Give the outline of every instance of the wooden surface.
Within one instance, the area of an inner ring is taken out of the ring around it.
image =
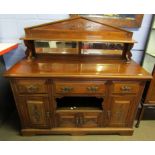
[[[26,36],[24,42],[27,48],[26,53],[26,59],[23,59],[6,72],[5,72],[4,76],[10,79],[11,85],[13,91],[16,104],[21,121],[23,135],[40,134],[90,134],[110,133],[124,135],[132,135],[134,129],[132,129],[138,106],[145,86],[146,81],[148,81],[153,77],[131,59],[131,48],[133,47],[132,32],[127,31],[110,25],[105,24],[81,17],[68,19],[32,27],[25,29]],[[52,54],[48,53],[42,54],[38,54],[35,50],[35,45],[34,43],[36,39],[72,41],[73,40],[79,41],[78,44],[78,54],[72,55]],[[81,52],[83,39],[85,41],[96,41],[100,40],[112,43],[123,42],[122,55],[114,54],[109,56],[101,55],[83,55]]]
[[[155,104],[155,94],[154,96],[155,92],[155,64],[152,72],[152,74],[153,78],[150,83],[148,91],[146,97],[144,105],[145,104],[151,104],[149,105],[154,104]]]
[[[127,31],[127,30],[106,24],[93,20],[83,17],[74,17],[76,18],[65,19],[67,20],[62,20],[50,23],[44,24],[26,28],[25,29],[26,36],[22,39],[27,40],[58,40],[83,41],[104,41],[108,42],[112,41],[121,42],[135,43],[132,39],[132,32]]]
[[[151,79],[152,77],[150,74],[133,61],[129,64],[121,60],[111,60],[93,61],[91,62],[86,59],[87,60],[75,60],[77,61],[69,60],[58,60],[38,59],[31,61],[25,59],[16,64],[15,66],[6,72],[5,71],[5,76],[10,77],[72,77],[93,78],[102,78],[129,79]]]
[[[24,135],[33,134],[38,134],[42,133],[47,134],[66,134],[79,134],[100,133],[116,133],[122,135],[130,135],[134,132],[132,128],[138,105],[142,95],[146,80],[149,80],[153,77],[132,60],[129,64],[122,60],[111,60],[97,61],[68,60],[56,59],[51,60],[46,59],[24,60],[21,61],[4,74],[5,76],[11,78],[11,84],[22,125],[22,132]],[[74,103],[76,100],[67,104],[65,103],[59,108],[59,100],[66,96],[73,97],[69,99],[73,99],[76,97],[95,97],[103,100],[98,107],[97,103],[91,107],[89,102],[86,106],[79,103],[79,107]],[[70,128],[77,131],[75,132],[71,132]],[[127,128],[124,131],[123,128]]]
[[[111,24],[119,27],[130,28],[139,28],[141,25],[143,18],[143,14],[135,14],[135,19],[133,20],[128,19],[112,18],[109,17],[108,19],[108,17],[104,18],[103,16],[103,19],[101,15],[101,17],[89,17],[88,15],[88,18],[98,21],[102,23],[110,24],[111,26]],[[80,14],[70,14],[71,17],[80,16]]]
[[[153,79],[149,82],[147,84],[145,88],[145,90],[143,94],[143,100],[141,102],[141,109],[137,120],[136,127],[139,127],[140,122],[143,116],[143,115],[145,108],[154,107],[155,107],[155,64],[152,72]]]

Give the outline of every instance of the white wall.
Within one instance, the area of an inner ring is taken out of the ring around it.
[[[146,41],[150,26],[152,17],[153,16],[149,14],[145,14],[147,15],[144,15],[141,27],[137,29],[130,29],[128,30],[133,31],[133,39],[137,41],[137,42],[134,46],[132,50],[133,57],[131,58],[133,59],[138,63],[140,63],[143,55]]]
[[[25,48],[21,40],[18,39],[23,36],[24,36],[24,28],[30,26],[39,24],[49,22],[66,18],[70,17],[69,16],[68,14],[24,14],[8,14],[6,15],[0,14],[0,42],[16,42],[20,43],[19,46],[19,48],[9,53],[4,55],[4,57],[6,64],[7,68],[11,67],[12,65],[24,57],[24,52]],[[142,57],[145,43],[148,32],[148,30],[150,23],[152,15],[144,15],[144,16],[141,28],[137,29],[128,29],[134,32],[133,38],[138,42],[133,48],[132,52],[133,54],[133,58],[135,61],[139,63]]]

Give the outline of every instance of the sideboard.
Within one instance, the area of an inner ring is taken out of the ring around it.
[[[152,76],[131,59],[132,55],[130,52],[135,42],[132,38],[132,32],[131,32],[84,17],[76,17],[59,21],[25,28],[25,33],[24,42],[27,47],[26,54],[26,58],[16,64],[3,75],[9,78],[21,122],[21,133],[24,135],[47,134],[69,134],[73,135],[94,134],[108,134],[133,135],[133,126],[139,103],[140,102],[146,81],[151,80]]]

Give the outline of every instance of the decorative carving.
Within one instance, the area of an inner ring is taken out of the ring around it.
[[[25,54],[28,60],[29,59],[30,60],[35,57],[35,52],[34,41],[32,40],[24,40],[24,43],[27,48],[25,52]]]
[[[130,63],[132,55],[131,50],[134,44],[132,43],[133,44],[129,43],[131,44],[127,43],[123,45],[125,46],[124,47],[122,57],[122,58],[127,60],[125,61],[128,63]]]
[[[64,27],[71,30],[76,30],[89,29],[89,30],[94,29],[94,26],[90,23],[89,25],[88,23],[86,24],[82,22],[77,22],[79,23],[73,23],[69,25],[65,25]]]
[[[32,114],[31,114],[36,123],[39,123],[41,118],[40,114],[36,105],[35,104],[32,108]]]

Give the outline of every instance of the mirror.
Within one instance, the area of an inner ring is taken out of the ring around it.
[[[98,43],[100,42],[92,43],[84,42],[82,45],[81,53],[85,55],[87,54],[94,55],[122,55],[123,50],[124,46],[123,44],[119,43]]]
[[[76,42],[58,41],[43,41],[39,40],[41,41],[35,41],[35,47],[36,53],[45,54],[45,53],[52,54],[78,54],[79,52],[79,44],[81,49],[81,54],[86,55],[122,55],[123,50],[124,46],[124,44],[122,43],[118,43],[94,42],[84,42],[80,43]]]
[[[40,53],[44,54],[42,53],[57,54],[78,54],[78,49],[77,42],[72,42],[56,41],[35,41],[35,47],[36,53]]]

